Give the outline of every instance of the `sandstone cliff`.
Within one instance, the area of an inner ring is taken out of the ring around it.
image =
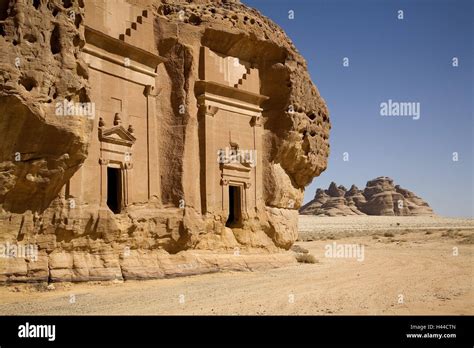
[[[197,0],[192,2],[181,0],[125,0],[120,2],[145,8],[151,15],[157,51],[166,61],[158,67],[156,81],[160,100],[156,107],[160,127],[159,146],[160,173],[153,173],[161,179],[160,194],[147,201],[131,204],[121,215],[83,201],[68,193],[65,185],[86,160],[97,122],[87,118],[63,117],[55,115],[54,106],[58,101],[91,102],[89,70],[81,55],[85,42],[85,8],[94,2],[78,0],[0,0],[0,201],[0,243],[30,243],[38,247],[38,260],[15,258],[0,259],[0,281],[49,280],[131,279],[196,273],[226,269],[250,269],[281,264],[275,257],[246,256],[238,260],[232,257],[238,251],[277,253],[290,247],[297,237],[297,218],[306,185],[326,168],[329,151],[328,140],[330,125],[327,107],[309,76],[305,61],[281,28],[258,12],[234,0]],[[250,62],[260,70],[261,94],[269,97],[263,106],[263,193],[262,202],[247,218],[242,229],[229,229],[220,215],[203,216],[200,201],[197,117],[198,111],[195,89],[199,73],[199,49],[203,47]],[[232,256],[218,257],[205,252],[230,251]],[[190,254],[186,251],[199,249],[203,254]],[[180,208],[181,200],[186,200],[185,208]]]
[[[387,177],[378,177],[378,178],[368,181],[365,190],[360,190],[353,184],[349,190],[332,182],[327,190],[317,189],[315,198],[300,208],[300,214],[310,215],[333,216],[360,215],[385,215],[389,216],[428,215],[434,215],[433,211],[427,203],[413,193],[396,185],[393,184],[393,180]]]

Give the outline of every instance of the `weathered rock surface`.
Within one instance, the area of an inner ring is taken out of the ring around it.
[[[283,251],[289,249],[297,237],[297,218],[306,185],[326,168],[329,151],[328,140],[330,125],[327,107],[309,76],[305,61],[281,28],[255,10],[235,0],[171,0],[125,0],[120,2],[146,8],[153,23],[157,52],[167,60],[158,69],[156,84],[160,88],[156,112],[159,116],[160,132],[159,141],[160,173],[154,173],[161,181],[160,195],[128,206],[119,214],[69,195],[65,186],[83,164],[90,151],[93,123],[91,119],[59,116],[54,113],[55,102],[66,100],[81,103],[91,101],[90,69],[81,56],[85,43],[85,8],[94,2],[78,0],[52,0],[34,1],[0,0],[0,180],[0,243],[32,244],[38,247],[38,260],[14,257],[0,258],[0,281],[50,280],[54,281],[146,278],[198,273],[223,269],[251,269],[293,262]],[[194,84],[199,78],[199,53],[202,46],[252,63],[260,69],[261,94],[270,98],[264,102],[262,115],[263,139],[263,176],[261,204],[247,216],[242,228],[225,228],[226,218],[218,215],[203,215],[198,203],[200,199],[196,182],[199,160],[197,156],[197,103]],[[240,259],[225,254],[236,249],[249,254]],[[177,206],[183,198],[187,205],[182,209]],[[83,190],[88,191],[88,182],[82,182]],[[198,267],[181,266],[195,262]],[[182,105],[186,111],[178,112]]]
[[[266,207],[251,218],[245,230],[256,233],[263,230],[277,247],[288,249],[297,237],[297,209],[301,206],[304,195],[304,187],[326,168],[329,151],[328,137],[330,125],[327,107],[309,77],[305,61],[285,34],[279,27],[256,11],[236,1],[213,1],[201,0],[190,2],[183,0],[156,2],[156,32],[159,38],[158,47],[160,55],[168,59],[164,64],[173,88],[162,93],[169,93],[169,103],[163,103],[160,113],[171,116],[168,122],[172,124],[193,123],[190,114],[179,120],[172,112],[188,96],[197,77],[195,69],[198,65],[199,48],[201,44],[215,51],[249,61],[259,67],[261,82],[261,94],[270,97],[263,105],[263,124],[264,128],[263,143],[263,197]],[[174,167],[167,166],[171,172],[164,174],[162,184],[169,188],[167,200],[177,202],[182,190],[186,191],[186,186]],[[168,143],[169,150],[163,158],[168,164],[171,157],[181,157],[185,151],[180,143],[176,144],[165,139]],[[187,136],[183,133],[173,133],[173,139]],[[287,222],[288,210],[293,210],[291,222]],[[193,113],[195,103],[189,102],[189,110]],[[254,239],[259,246],[263,243],[260,237]],[[190,166],[191,161],[187,160],[182,167]],[[190,75],[183,77],[183,70]],[[238,230],[236,238],[242,235]]]
[[[86,157],[91,125],[87,118],[71,118],[55,115],[54,106],[56,101],[66,99],[78,102],[88,102],[88,81],[80,71],[84,63],[78,55],[84,43],[82,23],[83,2],[68,2],[67,7],[59,1],[51,1],[41,6],[39,1],[11,1],[1,0],[0,5],[0,133],[2,137],[0,141],[0,208],[13,213],[23,213],[28,210],[42,212],[48,207],[66,181],[71,177]],[[73,11],[77,14],[73,21],[68,15],[68,11]]]
[[[311,215],[334,216],[359,215],[385,215],[389,216],[428,215],[434,215],[433,211],[427,203],[413,193],[407,190],[402,188],[398,185],[394,186],[393,180],[387,177],[378,177],[378,178],[368,181],[366,187],[363,191],[358,189],[354,184],[348,191],[342,186],[337,186],[333,181],[327,190],[317,189],[315,198],[300,208],[300,214]]]
[[[163,250],[127,250],[121,253],[107,252],[93,254],[88,251],[56,251],[50,254],[40,253],[38,259],[34,261],[29,258],[0,258],[0,282],[23,282],[27,281],[44,282],[73,282],[103,280],[124,280],[158,278],[162,278],[227,271],[254,271],[291,265],[297,262],[294,256],[289,252],[266,254],[256,252],[250,253],[243,253],[237,248],[232,252],[222,252],[218,253],[196,250],[182,251],[177,254],[170,254]]]

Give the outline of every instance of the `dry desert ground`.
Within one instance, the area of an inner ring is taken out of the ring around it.
[[[220,315],[341,315],[345,314],[368,315],[410,314],[459,315],[474,314],[473,267],[474,220],[470,219],[454,219],[427,217],[322,217],[300,216],[300,240],[295,244],[306,249],[317,258],[317,263],[300,263],[288,267],[264,271],[215,273],[179,278],[121,282],[67,283],[55,284],[53,290],[48,290],[45,284],[12,284],[0,288],[0,313],[6,315],[39,315],[48,314],[65,315],[106,314],[127,315],[181,315],[185,314]],[[327,257],[328,245],[356,245],[364,248],[363,261],[353,257]]]

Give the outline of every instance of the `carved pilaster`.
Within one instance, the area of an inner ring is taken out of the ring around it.
[[[257,116],[252,116],[251,123],[252,126],[255,127],[261,127],[262,125],[262,121],[261,119],[263,118],[259,115]]]
[[[202,117],[207,116],[214,117],[214,116],[217,112],[219,109],[218,107],[209,105],[206,105],[204,101],[202,101],[198,104],[199,108],[199,113]]]
[[[146,85],[144,89],[144,93],[145,97],[153,96],[152,93],[154,89],[154,86],[150,85]]]

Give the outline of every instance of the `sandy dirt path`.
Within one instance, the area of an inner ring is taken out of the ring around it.
[[[53,291],[35,291],[31,285],[16,285],[0,288],[0,314],[12,315],[27,314],[39,315],[44,314],[71,315],[96,314],[140,315],[221,314],[293,315],[364,314],[474,314],[473,259],[474,245],[459,242],[473,231],[464,232],[459,236],[442,236],[442,232],[419,232],[392,236],[366,236],[296,243],[312,252],[320,262],[313,264],[299,264],[290,267],[256,272],[238,272],[211,274],[180,278],[142,281],[130,281],[123,283],[56,284]],[[360,262],[353,258],[325,258],[325,246],[334,242],[364,244],[364,261]],[[458,255],[454,256],[453,247],[457,247]],[[76,302],[71,304],[71,294]]]

